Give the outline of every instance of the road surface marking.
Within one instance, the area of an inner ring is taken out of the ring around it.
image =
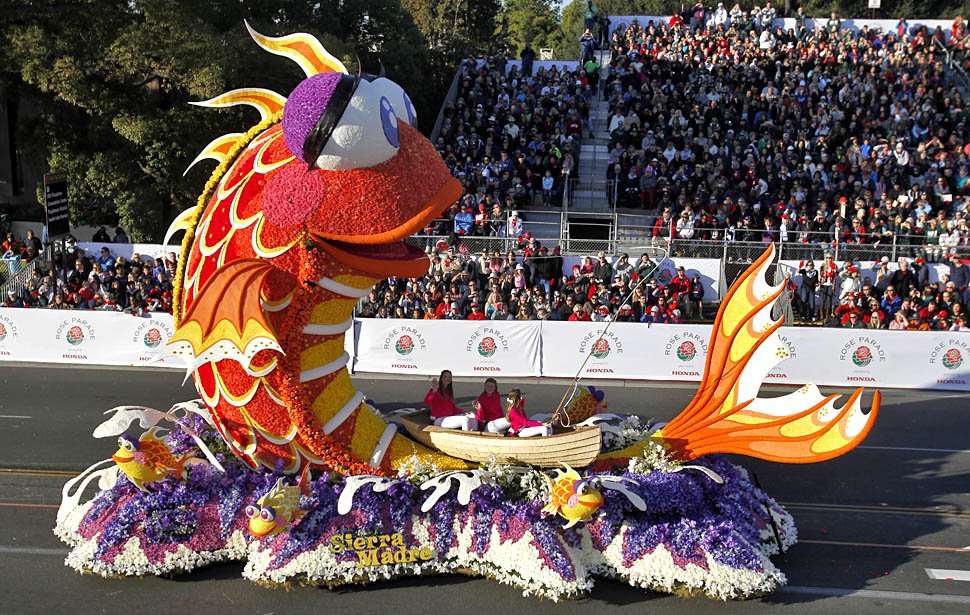
[[[930,579],[953,581],[970,581],[970,571],[966,570],[959,570],[937,569],[926,568],[925,570]]]
[[[856,590],[839,588],[796,586],[783,586],[777,590],[777,594],[799,594],[830,597],[848,597],[887,600],[898,600],[924,602],[932,602],[970,604],[970,596],[935,594],[874,590]]]
[[[959,552],[966,553],[967,549],[963,548],[917,545],[901,545],[877,543],[871,543],[840,541],[818,540],[805,540],[799,539],[797,544],[809,544],[856,547],[901,549],[912,550]]]
[[[20,468],[0,468],[0,475],[34,476],[49,477],[73,477],[78,475],[81,471],[61,470],[51,470]]]
[[[14,547],[10,546],[0,546],[0,553],[5,554],[17,554],[40,555],[46,555],[65,556],[70,552],[66,549],[42,548]]]
[[[970,450],[960,449],[945,449],[929,448],[907,447],[892,447],[882,446],[860,445],[855,448],[861,449],[876,450],[898,451],[915,452],[950,453],[965,454],[970,454]]]
[[[931,516],[962,518],[970,519],[970,511],[958,509],[949,511],[922,508],[911,508],[884,506],[825,504],[819,504],[803,502],[780,502],[785,508],[838,512],[875,513],[881,514]]]
[[[0,419],[32,419],[32,417],[31,416],[19,415],[0,415]]]
[[[35,504],[31,503],[11,502],[0,502],[0,507],[8,507],[31,508],[59,508],[59,505],[51,504]]]

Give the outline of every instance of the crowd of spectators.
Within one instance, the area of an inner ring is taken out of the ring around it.
[[[444,107],[442,127],[435,145],[451,171],[464,187],[463,198],[427,230],[428,234],[468,236],[518,236],[505,225],[510,212],[523,209],[560,206],[568,179],[575,177],[583,133],[590,131],[589,106],[594,94],[585,71],[580,68],[570,72],[557,67],[532,69],[533,54],[527,47],[522,65],[506,69],[506,60],[494,59],[479,63],[467,60],[463,65],[456,101]]]
[[[175,273],[176,257],[174,253],[155,258],[134,254],[128,259],[112,253],[110,246],[103,246],[97,255],[85,255],[77,246],[75,241],[68,239],[64,253],[56,256],[54,262],[32,267],[30,275],[20,288],[9,288],[0,300],[0,307],[114,311],[145,317],[153,312],[171,312],[172,292],[172,279]],[[28,231],[28,240],[33,236]]]
[[[967,320],[967,306],[970,298],[970,269],[960,255],[948,254],[946,265],[935,265],[940,276],[931,276],[929,264],[921,257],[911,261],[905,257],[891,265],[889,257],[883,257],[868,266],[848,260],[840,265],[835,262],[834,254],[827,252],[819,263],[809,260],[800,262],[797,271],[788,272],[786,278],[788,294],[796,319],[821,323],[832,327],[880,329],[969,331]]]
[[[523,241],[517,250],[485,252],[475,255],[464,254],[452,247],[441,253],[429,247],[430,267],[426,276],[411,279],[389,278],[381,281],[361,303],[358,315],[364,318],[400,318],[466,320],[540,320],[605,321],[615,318],[621,322],[676,323],[702,318],[704,288],[698,276],[689,276],[681,266],[669,282],[660,283],[654,274],[657,268],[646,254],[634,260],[623,252],[614,258],[601,252],[596,257],[588,256],[565,272],[559,245],[549,249],[533,238]]]
[[[945,79],[944,68],[934,57],[933,33],[901,23],[897,31],[885,32],[865,26],[859,30],[843,29],[836,15],[810,30],[801,16],[798,29],[771,28],[762,8],[757,19],[741,16],[700,20],[692,13],[663,24],[634,22],[612,34],[610,67],[602,89],[609,106],[610,185],[621,205],[657,211],[653,236],[710,239],[875,244],[892,241],[942,244],[941,251],[969,243],[966,206],[970,195],[970,131],[963,96]],[[723,15],[723,5],[713,13]]]

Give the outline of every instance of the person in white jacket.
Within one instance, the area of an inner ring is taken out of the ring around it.
[[[689,213],[685,211],[681,215],[676,225],[677,234],[680,239],[691,239],[694,235],[694,222],[693,217]]]
[[[510,213],[505,229],[505,237],[516,238],[523,234],[523,225],[521,220],[518,216],[517,212],[514,211]]]
[[[713,18],[714,27],[723,26],[727,29],[729,14],[723,3],[718,3],[716,10],[714,11]]]
[[[842,270],[839,275],[842,281],[840,296],[840,303],[845,297],[851,293],[856,293],[861,291],[862,282],[860,276],[859,270],[857,266],[851,265]]]

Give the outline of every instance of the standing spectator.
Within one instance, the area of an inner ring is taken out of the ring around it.
[[[916,279],[912,272],[908,266],[908,261],[904,258],[899,259],[899,269],[893,273],[890,279],[890,284],[893,286],[900,297],[909,297],[912,289],[916,288]]]
[[[819,285],[819,272],[815,268],[814,261],[810,259],[800,264],[801,265],[798,271],[801,277],[800,284],[798,290],[798,295],[802,318],[815,322],[816,318],[816,290]]]
[[[606,257],[605,253],[601,251],[598,254],[598,261],[594,266],[592,272],[592,278],[595,283],[604,283],[608,284],[613,280],[614,274],[613,269]]]
[[[123,229],[120,226],[115,228],[115,235],[112,243],[125,244],[130,243],[129,239],[127,235]]]
[[[825,24],[825,28],[829,35],[830,39],[835,39],[837,38],[841,28],[841,21],[838,17],[837,13],[833,11],[830,17]]]
[[[528,78],[532,76],[533,72],[533,66],[536,55],[530,43],[526,43],[526,44],[520,55],[522,63],[522,76]]]
[[[834,307],[835,300],[836,282],[838,278],[838,267],[834,262],[833,255],[826,252],[822,266],[819,272],[819,318],[824,321],[828,319],[832,314]]]
[[[596,44],[595,38],[590,29],[587,28],[579,39],[581,44],[581,56],[580,63],[583,64],[595,58]]]
[[[92,238],[92,242],[97,243],[111,243],[112,239],[107,232],[105,226],[102,225]]]
[[[25,239],[24,244],[26,249],[32,249],[38,254],[42,251],[43,247],[41,240],[37,237],[35,235],[33,230],[27,230]]]
[[[694,275],[691,279],[689,295],[689,300],[687,304],[687,314],[689,318],[693,318],[696,310],[696,316],[700,319],[704,319],[703,308],[704,288],[699,275]]]
[[[957,254],[951,254],[949,257],[949,281],[953,282],[955,287],[961,291],[965,290],[970,284],[970,268],[964,263],[962,258]]]
[[[584,30],[591,31],[596,27],[596,19],[599,13],[598,9],[592,0],[587,0],[584,15]]]

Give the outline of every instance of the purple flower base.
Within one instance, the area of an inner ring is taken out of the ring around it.
[[[75,548],[67,562],[76,568],[105,575],[173,574],[218,561],[247,560],[246,577],[267,583],[299,581],[330,585],[428,572],[475,571],[550,598],[577,595],[592,586],[592,575],[623,579],[637,586],[678,591],[686,588],[722,598],[744,597],[771,590],[785,580],[767,557],[775,550],[767,504],[782,527],[784,547],[795,541],[791,518],[723,457],[713,456],[699,461],[725,479],[719,485],[699,472],[688,470],[675,473],[621,474],[632,481],[628,488],[646,502],[646,511],[640,511],[619,491],[604,490],[605,502],[590,522],[564,530],[564,519],[542,515],[543,502],[510,500],[499,485],[483,485],[473,491],[468,505],[459,504],[453,492],[441,498],[427,514],[419,510],[429,493],[403,480],[378,493],[369,485],[357,490],[351,512],[339,516],[336,504],[344,487],[342,477],[322,475],[312,482],[312,498],[302,504],[311,508],[298,525],[274,536],[256,540],[250,533],[244,509],[272,487],[279,475],[254,471],[232,457],[222,459],[225,475],[205,466],[191,466],[186,480],[155,483],[142,493],[123,477],[72,514],[55,532]],[[398,535],[406,550],[428,548],[434,556],[392,565],[362,566],[358,551],[331,549],[346,537]]]

